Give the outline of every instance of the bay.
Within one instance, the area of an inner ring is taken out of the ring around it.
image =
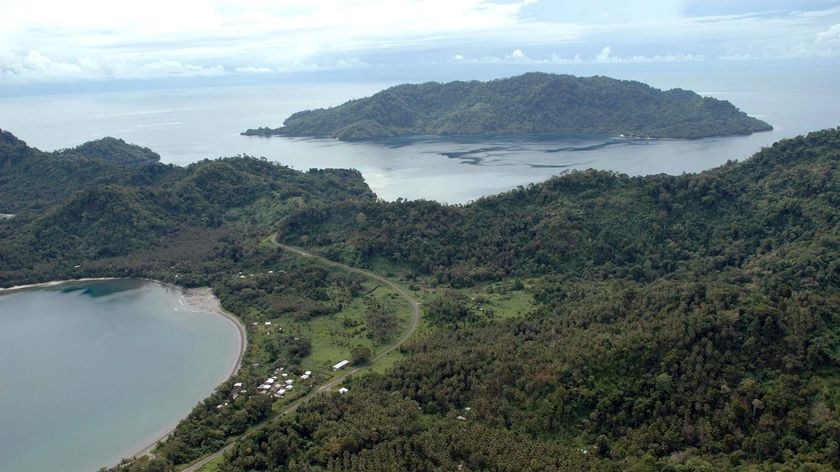
[[[236,364],[240,350],[239,331],[227,318],[186,305],[182,290],[142,280],[109,280],[70,283],[3,293],[0,297],[0,469],[11,471],[91,471],[133,455],[172,428],[182,418],[228,376]]]
[[[602,136],[518,136],[418,137],[349,144],[330,139],[240,137],[239,132],[251,127],[278,126],[294,111],[337,105],[349,99],[367,96],[397,82],[318,82],[302,83],[270,82],[258,84],[0,97],[1,125],[34,146],[47,150],[70,147],[108,135],[149,147],[162,155],[162,161],[184,166],[202,159],[245,154],[262,157],[299,169],[338,167],[359,169],[372,189],[383,199],[427,199],[458,204],[545,179],[572,169],[594,168],[636,175],[665,173],[674,175],[699,172],[733,160],[742,160],[777,140],[840,124],[840,90],[835,84],[836,71],[832,69],[771,71],[760,67],[745,70],[673,71],[650,73],[609,73],[613,77],[639,80],[664,89],[682,87],[704,95],[729,100],[741,109],[772,124],[775,130],[748,136],[691,140],[636,140]]]

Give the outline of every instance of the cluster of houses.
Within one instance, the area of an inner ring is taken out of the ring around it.
[[[271,321],[267,321],[263,323],[264,328],[267,330],[271,328],[273,323]],[[260,323],[254,322],[252,322],[252,326],[256,327]],[[283,331],[283,327],[277,327],[277,331]],[[271,335],[271,331],[266,331],[266,335]]]
[[[233,386],[232,399],[236,400],[235,399],[239,396],[247,393],[247,390],[243,389],[243,383],[241,382],[236,382]],[[226,402],[225,405],[227,404]]]
[[[268,378],[259,386],[257,387],[259,394],[271,395],[277,398],[283,398],[287,392],[293,390],[295,379],[291,378],[288,373],[282,371],[286,370],[282,367],[274,370],[274,375]],[[312,371],[307,370],[300,376],[300,380],[308,380],[312,375]]]
[[[255,275],[254,273],[244,274],[242,273],[244,272],[238,272],[237,276],[238,275],[240,279],[244,279],[247,277],[254,277]],[[268,272],[267,270],[267,274],[271,275],[275,273],[273,270],[269,270]],[[277,272],[282,274],[286,272],[285,270],[280,270]]]
[[[257,388],[258,394],[269,395],[278,398],[283,398],[289,391],[294,390],[295,378],[285,371],[285,367],[281,367],[274,370],[273,375],[264,380]],[[233,390],[231,396],[234,400],[248,391],[243,388],[243,382],[236,382],[233,386]],[[350,360],[343,360],[332,366],[332,370],[336,371],[344,369],[350,364]],[[299,376],[299,380],[304,381],[309,380],[313,375],[312,371],[307,370],[303,374]],[[341,394],[347,393],[349,390],[343,386],[337,391]],[[229,404],[226,402],[217,406],[217,408],[223,408]],[[266,322],[265,325],[270,326],[272,322]]]

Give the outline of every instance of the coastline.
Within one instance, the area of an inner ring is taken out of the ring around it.
[[[142,280],[181,292],[184,304],[194,310],[222,316],[236,328],[239,334],[239,348],[236,362],[228,374],[220,381],[219,385],[227,381],[235,375],[241,367],[244,354],[247,348],[247,334],[246,327],[238,317],[222,308],[220,301],[215,295],[210,287],[192,288],[192,289],[157,280],[144,278],[131,278],[135,280]],[[6,288],[0,288],[0,295],[30,289],[56,286],[69,283],[82,282],[92,282],[125,279],[116,277],[101,277],[99,278],[89,278],[58,280],[32,284],[19,285]],[[183,418],[178,418],[176,423],[133,454],[126,458],[138,458],[149,454],[159,442],[165,439],[172,433]]]
[[[45,287],[50,287],[68,283],[79,282],[108,281],[106,280],[118,280],[121,278],[111,277],[100,277],[98,278],[87,278],[73,279],[57,280],[39,283],[13,286],[5,288],[0,288],[0,295],[9,292]],[[156,283],[162,284],[164,283],[148,279],[140,279],[143,280],[149,280]]]
[[[183,294],[185,304],[197,310],[222,316],[236,327],[239,333],[240,346],[237,360],[233,368],[219,384],[226,382],[236,374],[241,367],[244,354],[247,348],[247,332],[245,326],[238,317],[222,308],[219,299],[214,294],[210,287],[188,289],[173,284],[150,279],[142,279],[148,280],[162,286],[180,290]],[[180,418],[173,426],[153,439],[152,442],[127,458],[134,459],[149,455],[159,442],[165,439],[172,433],[183,418]]]

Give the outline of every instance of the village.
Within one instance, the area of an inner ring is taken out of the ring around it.
[[[307,387],[314,385],[313,377],[314,375],[312,371],[306,370],[300,376],[291,375],[287,372],[285,367],[280,367],[273,370],[273,375],[264,380],[257,388],[257,393],[263,395],[268,395],[278,399],[285,398],[286,394],[292,391],[295,386],[295,380],[298,380]],[[240,396],[249,393],[244,387],[243,382],[235,382],[231,394],[231,399],[235,400]],[[343,360],[332,366],[331,371],[340,371],[350,365],[350,360]],[[345,394],[350,390],[345,387],[342,387],[338,389],[338,394]],[[226,402],[216,406],[220,409],[230,404]]]

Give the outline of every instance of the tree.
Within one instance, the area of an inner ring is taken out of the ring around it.
[[[350,352],[351,354],[352,363],[355,365],[359,365],[363,364],[367,362],[371,356],[371,350],[367,347],[359,345],[352,348]]]
[[[477,318],[475,312],[468,305],[469,302],[465,295],[454,290],[446,290],[443,295],[432,300],[426,307],[426,317],[435,324],[456,326],[460,323],[465,323],[473,321]]]

